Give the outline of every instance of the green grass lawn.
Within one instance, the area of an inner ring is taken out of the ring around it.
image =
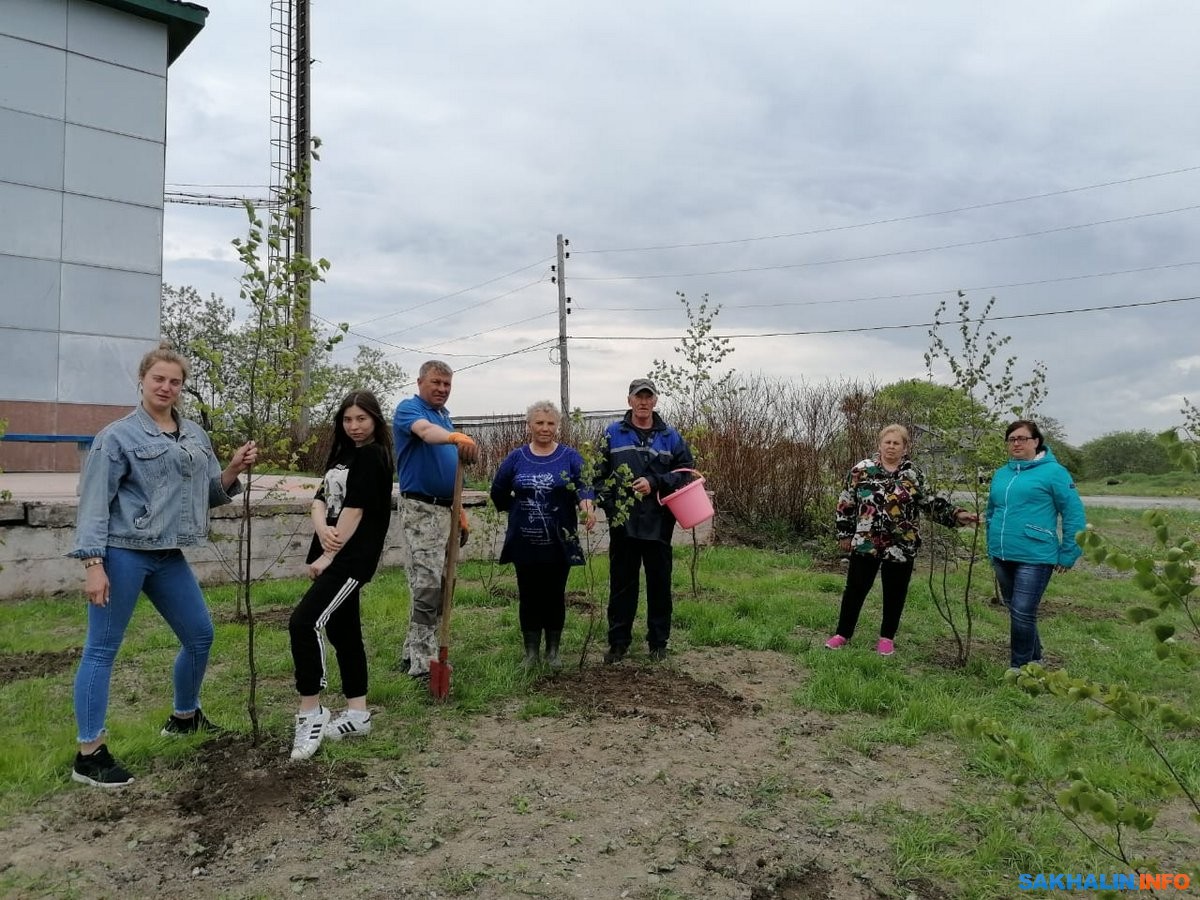
[[[1007,896],[1016,871],[1120,871],[1083,841],[1073,826],[1052,811],[1015,811],[1007,800],[1006,772],[979,742],[954,734],[955,715],[986,715],[1007,723],[1049,771],[1064,754],[1119,797],[1167,796],[1139,772],[1157,767],[1151,750],[1118,723],[1094,720],[1083,707],[1027,694],[1002,681],[1007,662],[1007,617],[989,601],[992,582],[985,569],[974,588],[975,639],[969,664],[955,668],[949,632],[932,605],[923,568],[915,575],[894,658],[880,659],[861,636],[849,649],[832,654],[821,647],[835,623],[844,576],[814,567],[808,556],[721,546],[702,552],[699,597],[692,597],[687,565],[691,549],[677,548],[674,650],[711,647],[784,653],[806,673],[789,693],[795,707],[835,717],[842,723],[825,751],[834,757],[945,743],[962,762],[961,792],[939,816],[887,804],[871,813],[891,835],[892,869],[955,885],[953,896]],[[454,697],[450,706],[431,707],[426,689],[396,671],[409,604],[402,572],[383,571],[364,593],[364,628],[372,666],[371,705],[387,708],[389,721],[404,722],[402,739],[331,745],[321,751],[335,758],[410,754],[429,742],[432,716],[458,717],[467,728],[473,718],[516,701],[529,716],[559,716],[555,701],[529,690],[531,678],[516,665],[521,655],[515,601],[484,588],[496,577],[488,565],[472,561],[461,569],[454,621]],[[1051,657],[1076,674],[1158,695],[1200,714],[1196,671],[1154,657],[1152,636],[1120,618],[1140,593],[1123,578],[1086,564],[1052,580],[1044,604],[1043,637]],[[74,747],[71,670],[1,685],[0,823],[70,785],[66,777]],[[138,770],[154,759],[186,759],[200,745],[156,736],[169,711],[174,637],[147,602],[136,613],[115,668],[109,720],[113,743],[123,761]],[[246,731],[246,627],[234,619],[232,588],[207,591],[218,627],[204,698],[206,714],[219,723]],[[0,653],[63,651],[83,643],[84,605],[79,596],[5,603],[0,623]],[[295,703],[286,628],[258,628],[259,713],[264,729],[285,747]],[[1146,540],[1137,512],[1092,510],[1088,516],[1102,531],[1129,546]],[[258,584],[253,601],[260,614],[282,617],[305,586],[296,580]],[[1200,793],[1200,741],[1165,739],[1163,746],[1173,764]],[[587,616],[572,608],[564,643],[569,665],[575,662],[588,625]],[[878,620],[878,587],[865,608],[859,634],[869,639]],[[605,633],[601,600],[591,660],[597,665]],[[602,595],[577,568],[569,589]],[[1173,521],[1200,532],[1200,515],[1175,512]],[[605,560],[595,560],[597,585],[606,585]],[[502,569],[495,585],[512,588],[511,570]],[[336,706],[336,680],[328,696]]]
[[[1112,479],[1105,478],[1085,480],[1077,482],[1079,493],[1084,496],[1101,496],[1122,495],[1148,497],[1200,497],[1200,474],[1175,471],[1166,474],[1148,475],[1137,473],[1123,474]],[[1117,484],[1109,484],[1109,480],[1116,480]]]

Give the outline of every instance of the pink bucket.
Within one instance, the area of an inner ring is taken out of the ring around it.
[[[690,529],[711,519],[714,515],[714,508],[704,488],[705,480],[696,470],[683,468],[674,472],[690,472],[697,476],[694,480],[667,496],[658,498],[660,505],[665,505],[674,516],[681,528]]]

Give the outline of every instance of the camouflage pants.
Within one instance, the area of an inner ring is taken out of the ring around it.
[[[429,672],[429,660],[437,657],[442,585],[445,562],[446,545],[451,525],[451,509],[415,500],[399,498],[401,533],[408,552],[406,572],[411,598],[409,623],[401,657],[410,661],[409,675],[421,675]]]

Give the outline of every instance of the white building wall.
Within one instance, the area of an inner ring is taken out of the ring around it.
[[[167,26],[83,0],[1,0],[0,17],[0,400],[122,405],[135,403],[134,372],[139,357],[158,341],[167,86],[168,41]]]

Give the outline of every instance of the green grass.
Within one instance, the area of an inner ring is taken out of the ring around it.
[[[924,568],[915,574],[894,658],[884,660],[871,651],[879,614],[878,589],[866,605],[856,638],[847,649],[832,654],[821,647],[836,621],[843,576],[813,569],[808,555],[713,547],[702,552],[699,596],[692,597],[688,570],[691,548],[678,549],[675,570],[674,649],[713,647],[784,653],[804,674],[790,691],[790,703],[837,720],[821,750],[830,760],[872,755],[885,746],[917,753],[930,746],[952,746],[961,769],[952,803],[934,815],[889,802],[861,813],[892,836],[892,866],[898,879],[921,877],[956,886],[954,896],[991,897],[1010,894],[1015,871],[1107,871],[1112,867],[1082,841],[1073,826],[1053,813],[1018,811],[1006,801],[1006,770],[977,742],[957,736],[950,723],[958,715],[985,715],[1006,723],[1049,773],[1060,750],[1118,796],[1152,796],[1158,789],[1137,774],[1158,769],[1151,751],[1118,723],[1093,720],[1084,707],[1029,695],[1004,684],[1008,619],[986,599],[992,586],[985,573],[976,583],[974,654],[966,668],[947,667],[951,640],[929,597]],[[523,671],[511,569],[502,568],[492,582],[510,595],[487,590],[486,564],[470,563],[460,572],[452,650],[454,694],[448,706],[432,708],[425,687],[396,672],[409,602],[403,573],[385,570],[363,593],[364,629],[372,666],[370,695],[379,741],[332,744],[324,752],[336,759],[388,757],[400,771],[419,760],[429,765],[432,717],[450,721],[464,748],[470,744],[472,717],[502,710],[519,718],[562,716],[561,701],[528,692],[531,676]],[[1121,612],[1141,597],[1125,579],[1085,564],[1051,580],[1042,627],[1047,649],[1074,673],[1165,697],[1200,715],[1196,671],[1155,659],[1148,631],[1122,622]],[[29,809],[41,798],[64,789],[75,737],[71,705],[73,671],[0,685],[0,706],[13,713],[0,720],[0,821]],[[149,603],[141,603],[115,668],[109,724],[121,758],[136,770],[167,774],[197,752],[198,743],[157,737],[169,709],[170,670],[177,644]],[[207,591],[218,626],[205,693],[205,711],[217,722],[248,731],[244,686],[248,678],[244,624],[233,620],[233,589],[221,586]],[[0,653],[67,650],[82,643],[85,604],[77,597],[8,602],[0,619]],[[295,700],[286,629],[276,626],[258,628],[259,715],[269,739],[286,748]],[[784,809],[827,828],[832,811],[799,782],[775,774],[747,787],[746,824]],[[410,813],[402,803],[378,809],[355,838],[366,849],[387,851],[411,846]],[[1089,519],[1113,540],[1134,547],[1149,543],[1136,511],[1089,509]],[[305,588],[305,581],[279,581],[256,586],[255,609],[289,608]],[[1200,740],[1165,740],[1173,765],[1200,786]],[[594,664],[603,648],[606,561],[598,557],[592,577],[597,618],[591,658]],[[564,641],[567,665],[574,666],[588,626],[588,616],[572,608]],[[480,871],[446,869],[438,886],[447,894],[469,893],[486,876]],[[1200,532],[1200,513],[1172,513],[1173,527]],[[588,593],[588,572],[575,569],[568,589]],[[795,753],[797,738],[780,729],[778,754]],[[333,672],[329,701],[336,706],[339,685]]]
[[[1149,475],[1138,473],[1126,473],[1113,477],[1120,483],[1108,484],[1109,478],[1088,479],[1077,482],[1079,493],[1084,496],[1124,495],[1146,497],[1200,497],[1200,474],[1174,471],[1165,474]]]

